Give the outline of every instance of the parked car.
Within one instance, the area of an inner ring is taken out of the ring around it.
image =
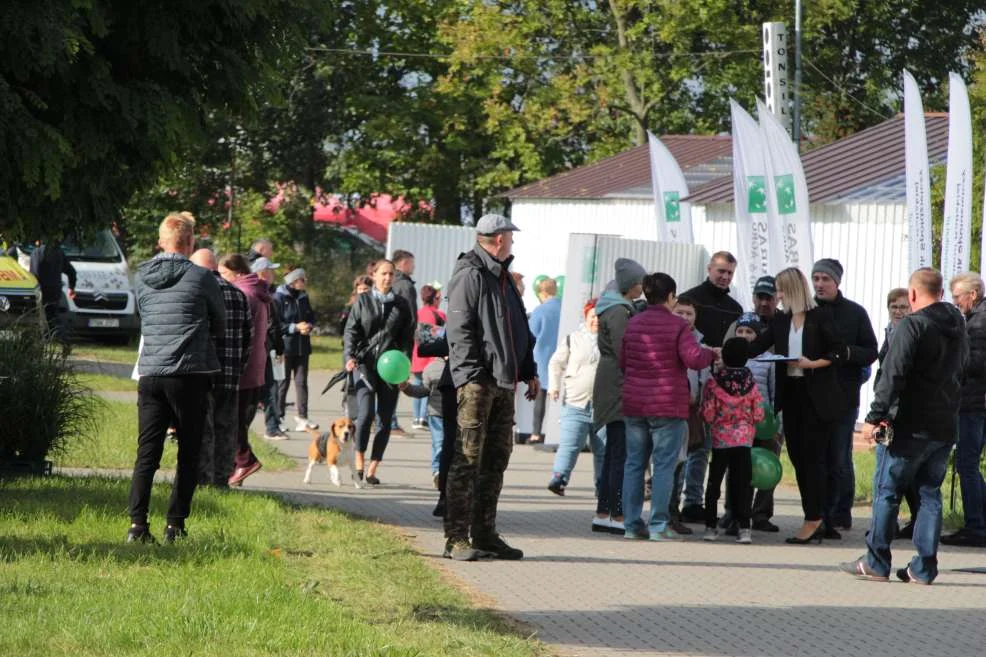
[[[4,335],[14,324],[35,325],[43,330],[46,326],[41,298],[40,288],[36,279],[13,258],[0,254],[0,335]]]

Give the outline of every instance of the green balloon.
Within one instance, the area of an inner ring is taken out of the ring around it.
[[[756,429],[755,440],[772,440],[780,430],[780,422],[770,406],[766,401],[761,404],[764,411],[764,419],[756,425]]]
[[[751,481],[753,488],[764,490],[772,489],[780,482],[783,472],[780,460],[774,452],[764,448],[756,447],[751,449],[752,471],[752,477]]]
[[[410,361],[404,353],[398,350],[390,350],[383,353],[377,361],[377,371],[380,376],[385,382],[396,385],[407,381],[410,374]]]
[[[556,276],[555,280],[557,285],[556,297],[562,299],[565,285],[565,275]]]

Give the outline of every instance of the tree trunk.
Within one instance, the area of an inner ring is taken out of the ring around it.
[[[647,143],[647,128],[646,119],[649,108],[648,104],[642,99],[641,94],[630,70],[625,68],[620,74],[624,85],[626,98],[630,114],[635,120],[633,135],[633,142],[638,146]],[[628,52],[629,48],[626,32],[627,32],[626,17],[616,6],[616,0],[609,0],[609,6],[616,24],[619,49]]]

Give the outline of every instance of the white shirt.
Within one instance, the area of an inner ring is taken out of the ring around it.
[[[803,357],[803,344],[804,322],[800,328],[796,328],[793,317],[792,318],[788,340],[788,356],[794,358],[799,358]],[[790,377],[804,377],[804,370],[791,364],[787,364],[787,375]]]

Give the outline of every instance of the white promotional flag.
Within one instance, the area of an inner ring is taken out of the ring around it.
[[[765,145],[765,164],[768,198],[767,204],[769,221],[772,226],[779,227],[783,246],[783,267],[797,267],[809,274],[814,261],[813,254],[808,189],[802,163],[796,148],[782,122],[758,99],[758,114]]]
[[[905,142],[906,182],[906,197],[909,237],[908,270],[913,271],[922,267],[930,267],[932,263],[932,251],[929,158],[928,160],[926,129],[921,97],[916,81],[906,69],[903,73],[904,90]]]
[[[658,227],[658,240],[663,241],[692,244],[693,238],[690,204],[680,200],[688,196],[688,188],[683,174],[677,162],[671,153],[656,136],[648,131],[652,186],[655,200],[655,216]]]
[[[762,134],[756,121],[738,104],[731,99],[732,142],[734,191],[734,203],[739,251],[736,255],[745,277],[740,277],[740,282],[744,282],[749,290],[760,276],[775,275],[780,270],[779,261],[780,246],[771,242],[767,211],[767,192],[764,151]]]
[[[973,174],[972,167],[972,127],[969,101],[964,81],[957,73],[949,73],[949,129],[942,243],[941,272],[946,282],[960,272],[968,271],[970,267],[970,253]]]

